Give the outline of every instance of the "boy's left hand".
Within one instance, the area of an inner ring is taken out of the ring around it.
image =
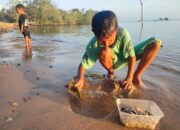
[[[122,82],[123,88],[126,90],[130,90],[132,86],[132,79],[128,78],[125,78]]]

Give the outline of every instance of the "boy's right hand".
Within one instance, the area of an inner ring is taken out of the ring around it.
[[[74,86],[78,88],[79,91],[81,91],[84,84],[84,78],[77,78],[79,79],[75,80],[75,82]]]

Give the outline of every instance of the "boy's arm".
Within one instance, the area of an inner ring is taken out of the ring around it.
[[[20,31],[22,34],[23,31],[23,27],[25,26],[21,25],[21,29]]]
[[[88,44],[87,49],[86,47],[86,52],[84,54],[81,62],[79,66],[77,77],[78,77],[78,80],[75,81],[75,86],[79,88],[80,90],[83,86],[84,82],[84,74],[86,69],[90,69],[95,63],[97,60],[99,56],[97,52],[96,53],[97,48],[96,50],[97,47],[93,47],[96,46],[96,39],[97,38],[93,37]]]
[[[84,77],[85,69],[82,64],[80,64],[78,70],[77,78],[78,76],[78,78],[75,83],[75,86],[79,88],[82,88],[84,83]]]
[[[26,21],[27,17],[24,13],[20,18],[20,22],[21,26],[20,31],[22,33],[24,29],[25,19]]]
[[[129,89],[131,88],[134,72],[134,70],[136,62],[136,58],[134,48],[132,43],[131,38],[128,31],[125,28],[122,33],[123,37],[123,44],[124,42],[123,46],[124,44],[123,49],[123,55],[126,60],[128,57],[128,70],[126,78],[123,81],[123,85],[125,89]]]
[[[126,77],[128,80],[128,78],[132,80],[133,78],[134,71],[136,62],[136,56],[132,56],[134,57],[129,57],[128,62],[128,72]]]
[[[84,68],[82,64],[80,64],[78,70],[78,76],[77,74],[78,78],[83,79],[84,79],[85,68]]]
[[[127,75],[124,81],[123,82],[124,89],[130,89],[131,87],[133,78],[135,66],[136,64],[136,56],[132,56],[134,57],[129,57],[128,60],[128,70]]]

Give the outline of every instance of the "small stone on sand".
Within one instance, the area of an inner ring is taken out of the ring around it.
[[[9,117],[6,119],[6,122],[9,122],[13,120],[13,118]]]
[[[23,101],[26,102],[27,102],[27,98],[23,97]]]
[[[39,80],[41,78],[37,77],[36,76],[36,80]]]
[[[17,107],[19,104],[17,102],[13,102],[12,101],[11,106]]]

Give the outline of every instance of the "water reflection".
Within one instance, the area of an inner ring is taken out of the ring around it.
[[[70,33],[81,34],[85,32],[89,34],[90,32],[91,34],[91,31],[90,26],[84,25],[77,25],[79,26],[75,25],[71,25],[69,26],[40,26],[36,27],[35,25],[35,27],[31,27],[31,32],[33,32],[35,34],[47,34],[45,35],[49,34],[47,35],[54,34],[61,34]]]
[[[26,62],[32,59],[32,48],[25,48],[23,55],[23,60]]]
[[[146,39],[151,36],[155,36],[161,39],[165,47],[162,49],[153,63],[144,75],[143,78],[148,87],[142,92],[137,92],[133,98],[141,98],[154,101],[161,107],[165,115],[161,122],[160,129],[165,129],[167,128],[175,130],[175,128],[179,128],[178,124],[179,118],[178,114],[180,109],[179,95],[180,91],[179,87],[180,85],[180,60],[178,60],[180,56],[179,50],[180,46],[179,41],[180,41],[179,32],[180,22],[178,21],[176,22],[171,21],[167,22],[145,22],[143,31],[143,35],[142,39]],[[38,61],[39,62],[53,65],[58,74],[58,78],[64,82],[68,81],[75,73],[87,45],[92,36],[91,28],[88,26],[74,26],[54,27],[52,26],[46,27],[32,27],[31,30],[32,34],[33,56],[33,63]],[[112,96],[98,96],[102,93],[98,93],[93,89],[93,84],[91,84],[92,91],[87,91],[86,96],[83,101],[80,102],[72,97],[70,97],[70,106],[72,111],[85,116],[101,119],[109,115],[114,109],[113,99]],[[16,31],[1,35],[0,39],[1,55],[1,63],[4,59],[7,62],[22,60],[29,63],[32,59],[32,50],[27,49],[23,48],[24,42],[22,37],[17,30]],[[138,43],[137,39],[139,30],[139,23],[135,23],[120,23],[119,25],[125,28],[127,28],[131,35],[133,43]],[[116,72],[118,77],[123,78],[126,73],[126,69]],[[93,70],[104,72],[103,68],[97,63]],[[173,119],[175,122],[171,123]],[[95,85],[97,89],[97,85]]]

